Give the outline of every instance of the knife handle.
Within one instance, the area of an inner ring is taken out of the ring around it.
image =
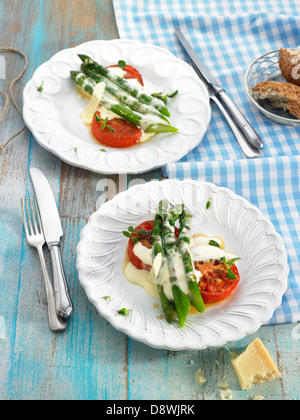
[[[234,103],[226,92],[224,90],[217,92],[220,98],[227,107],[230,114],[248,141],[255,147],[260,149],[263,148],[263,141],[247,120]]]
[[[248,142],[239,129],[236,124],[220,101],[219,101],[215,95],[211,98],[216,104],[220,110],[223,114],[232,130],[244,154],[247,158],[256,158],[260,156],[260,152],[249,143]]]
[[[49,248],[52,262],[54,281],[55,298],[57,314],[64,318],[68,318],[73,313],[74,309],[69,293],[69,290],[64,270],[61,256],[60,247],[58,244],[49,245]]]
[[[41,264],[45,282],[47,299],[48,305],[48,313],[50,328],[55,332],[61,332],[66,330],[67,323],[58,316],[56,312],[55,299],[54,293],[51,281],[49,277],[48,272],[45,261],[42,246],[37,248]]]

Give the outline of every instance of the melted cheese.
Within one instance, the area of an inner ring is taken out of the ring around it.
[[[150,276],[150,272],[146,270],[143,270],[137,269],[130,261],[126,266],[124,274],[127,280],[132,283],[140,286],[144,288],[148,294],[154,298],[159,298],[158,290],[157,289],[156,284],[152,282]]]

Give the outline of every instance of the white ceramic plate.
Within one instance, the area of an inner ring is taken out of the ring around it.
[[[227,189],[218,187],[213,184],[189,180],[167,180],[151,182],[133,187],[103,205],[97,212],[92,215],[86,227],[82,230],[81,239],[77,249],[78,254],[77,265],[79,280],[86,292],[89,299],[95,306],[101,315],[109,321],[115,328],[124,332],[134,339],[156,348],[164,348],[172,350],[199,349],[222,346],[229,342],[233,342],[255,332],[259,327],[270,319],[274,311],[281,303],[283,294],[286,290],[289,270],[284,243],[269,220],[265,218],[259,210],[244,199]],[[175,319],[170,326],[165,320],[157,318],[162,312],[159,300],[151,298],[140,286],[129,283],[122,273],[123,260],[126,250],[127,240],[121,232],[131,226],[153,218],[160,199],[165,198],[172,203],[183,203],[193,212],[193,221],[191,234],[199,232],[212,236],[220,236],[225,240],[226,248],[242,259],[237,264],[241,277],[236,293],[229,299],[208,309],[204,314],[189,315],[185,326],[181,329]],[[126,317],[116,313],[124,307],[133,311]],[[205,205],[211,198],[211,206],[207,211]],[[106,301],[102,296],[110,296],[112,300]],[[155,309],[152,303],[158,303],[159,307]]]
[[[208,91],[190,66],[166,50],[156,46],[123,39],[108,41],[94,41],[83,44],[75,48],[61,51],[50,60],[39,67],[24,89],[23,99],[24,103],[23,114],[25,122],[39,144],[69,164],[99,173],[111,174],[142,173],[178,160],[200,143],[210,122],[211,112]],[[121,59],[137,68],[141,73],[146,84],[167,93],[179,90],[178,95],[168,103],[171,114],[170,123],[180,129],[177,134],[159,134],[146,143],[125,149],[106,148],[100,145],[91,138],[87,128],[81,121],[80,116],[88,101],[80,98],[70,77],[70,70],[79,70],[81,62],[77,54],[87,54],[105,66],[117,63]],[[43,93],[37,92],[37,88],[43,82]],[[107,152],[99,151],[104,148]]]

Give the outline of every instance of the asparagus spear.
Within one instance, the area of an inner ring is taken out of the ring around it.
[[[190,240],[189,237],[189,228],[191,223],[192,215],[187,209],[183,207],[183,210],[179,218],[180,220],[180,224],[178,240],[178,249],[182,257],[185,269],[186,278],[188,283],[189,289],[189,294],[190,300],[198,312],[204,312],[205,306],[201,295],[200,290],[198,285],[192,258],[189,247]]]
[[[153,114],[164,120],[168,123],[169,122],[165,115],[161,114],[158,110],[151,105],[146,105],[142,103],[132,96],[123,90],[118,87],[107,78],[98,73],[87,65],[83,63],[81,67],[82,72],[84,73],[93,80],[97,83],[104,82],[106,85],[106,91],[116,98],[119,102],[123,103],[134,111],[136,111],[142,114]]]
[[[141,102],[145,104],[152,105],[157,109],[163,114],[168,117],[170,117],[170,113],[167,108],[165,104],[162,100],[146,94],[142,91],[136,88],[131,84],[124,79],[116,75],[108,69],[96,62],[86,55],[78,54],[79,58],[83,61],[83,63],[87,65],[92,69],[96,71],[110,80],[131,95],[136,98]]]
[[[161,123],[161,119],[154,115],[143,115],[133,111],[129,108],[123,104],[121,104],[106,94],[104,92],[101,102],[103,106],[128,121],[138,126],[142,127],[145,131],[158,133],[167,132],[176,132],[179,130],[177,128]],[[71,71],[71,76],[78,86],[79,86],[85,91],[92,95],[95,87],[96,86],[96,82],[83,73],[75,71]]]
[[[181,271],[182,258],[178,251],[176,244],[175,229],[175,224],[182,211],[182,205],[178,206],[174,206],[168,213],[164,222],[163,229],[164,249],[169,268],[170,280],[172,284],[172,290],[174,299],[174,303],[178,318],[180,327],[184,326],[188,313],[191,307],[190,299],[188,295],[188,285],[185,284],[186,280],[184,275]],[[181,289],[186,288],[187,294]],[[180,280],[180,288],[178,285],[178,280]],[[177,277],[180,276],[180,279]]]
[[[155,216],[153,223],[153,239],[152,243],[153,255],[153,261],[158,254],[162,254],[162,264],[160,268],[158,276],[156,281],[162,307],[167,322],[171,323],[175,313],[175,307],[173,302],[169,300],[164,291],[162,284],[162,279],[165,270],[168,270],[167,262],[164,255],[162,238],[163,222],[166,212],[168,208],[169,204],[166,200],[162,200],[159,204],[159,208]]]

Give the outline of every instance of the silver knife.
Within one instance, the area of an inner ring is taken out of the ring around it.
[[[175,32],[180,42],[187,53],[195,65],[198,69],[202,77],[203,82],[207,85],[207,87],[215,93],[223,102],[226,106],[230,115],[231,115],[237,125],[247,140],[255,147],[260,149],[263,148],[263,141],[234,103],[223,88],[219,84],[218,82],[210,72],[205,65],[200,59],[189,42],[182,33],[179,28],[175,28]]]
[[[224,116],[232,130],[239,144],[242,151],[247,158],[256,158],[261,156],[261,152],[250,143],[249,143],[240,130],[235,122],[231,117],[231,116],[222,102],[218,97],[216,93],[208,86],[207,86],[211,100],[215,102]],[[198,76],[203,81],[202,74],[201,76],[200,72],[193,62],[189,59],[190,64],[194,69]]]
[[[53,192],[47,179],[43,173],[38,168],[31,168],[30,173],[36,196],[40,213],[45,238],[50,252],[53,268],[55,297],[57,314],[64,318],[68,318],[73,313],[74,309],[72,301],[70,297],[69,290],[63,266],[60,249],[60,243],[63,232],[60,219]]]

